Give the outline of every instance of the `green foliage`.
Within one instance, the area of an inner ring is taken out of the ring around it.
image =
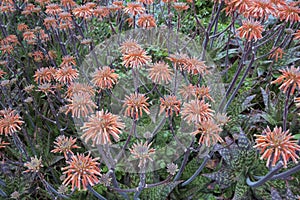
[[[173,182],[161,185],[153,188],[145,189],[143,190],[141,194],[140,199],[146,199],[157,200],[166,199],[172,191],[177,185],[181,183],[181,181],[175,181],[177,182]]]
[[[260,164],[257,160],[257,155],[256,151],[252,146],[252,144],[246,136],[245,134],[241,133],[238,138],[237,144],[232,141],[227,147],[218,146],[218,151],[225,163],[217,172],[210,173],[203,175],[214,181],[219,185],[221,189],[230,189],[230,186],[234,186],[234,192],[233,199],[237,200],[241,200],[249,198],[249,194],[255,193],[255,191],[250,188],[246,183],[246,177],[254,175],[256,171]]]

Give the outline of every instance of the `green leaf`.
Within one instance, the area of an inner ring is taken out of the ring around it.
[[[146,199],[157,200],[166,199],[172,191],[178,184],[182,182],[183,181],[177,181],[175,182],[169,183],[158,186],[153,188],[145,189],[143,190],[141,194],[140,199]]]
[[[219,184],[223,186],[224,186],[224,188],[228,187],[237,180],[235,180],[235,175],[234,170],[232,170],[227,168],[223,168],[216,172],[208,174],[203,174],[203,176],[204,176],[211,179],[216,181]]]
[[[299,140],[300,138],[300,133],[298,134],[293,135],[294,139],[295,139]]]
[[[235,191],[234,195],[233,200],[242,200],[246,198],[247,200],[247,193],[249,189],[249,186],[245,184],[243,184],[239,182],[236,184]]]
[[[261,114],[261,117],[265,119],[266,121],[272,125],[276,125],[277,123],[275,119],[270,115],[269,114],[264,112],[264,113]]]

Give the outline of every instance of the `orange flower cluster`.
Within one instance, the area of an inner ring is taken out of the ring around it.
[[[184,103],[182,113],[182,118],[188,122],[190,124],[197,123],[195,124],[200,123],[211,119],[213,115],[213,110],[211,109],[209,104],[204,102],[204,100],[200,100],[196,99],[197,100],[193,100],[188,103]]]
[[[250,41],[254,39],[254,41],[256,41],[261,38],[262,38],[263,26],[259,23],[261,22],[249,20],[245,20],[244,19],[243,24],[241,27],[237,29],[238,33],[238,35],[240,38],[244,38],[248,41]]]
[[[91,96],[91,97],[95,95],[95,91],[92,86],[89,85],[85,83],[75,83],[77,82],[73,83],[69,85],[65,96],[66,98],[70,98],[76,94],[82,93],[86,93],[87,95]]]
[[[79,6],[78,6],[75,8],[74,8],[72,12],[76,18],[77,17],[87,19],[91,18],[93,13],[93,9],[87,4]]]
[[[55,76],[56,70],[56,69],[52,67],[44,67],[37,69],[34,76],[34,79],[37,84],[49,83],[55,79],[54,74]]]
[[[70,84],[77,78],[78,74],[78,70],[73,68],[72,66],[65,66],[67,67],[63,67],[57,70],[55,76],[56,81],[57,81],[64,84]]]
[[[124,54],[128,54],[129,52],[141,49],[143,48],[134,40],[132,39],[128,39],[122,43],[120,48],[119,48],[121,53],[124,55]]]
[[[147,114],[151,114],[150,113],[149,107],[148,109],[149,103],[146,101],[150,98],[144,96],[144,94],[133,93],[128,96],[125,97],[125,102],[122,107],[126,107],[125,114],[125,115],[134,118],[132,119],[137,119],[140,117],[142,117],[143,111],[147,113]]]
[[[179,90],[179,94],[183,97],[181,98],[188,100],[194,97],[200,100],[205,100],[207,99],[213,102],[215,102],[214,101],[210,94],[210,88],[206,86],[200,86],[202,87],[195,86],[191,84],[184,86]]]
[[[219,135],[219,133],[223,130],[219,127],[220,126],[213,121],[215,120],[209,119],[211,120],[202,121],[198,124],[197,125],[197,130],[192,133],[194,135],[202,134],[201,135],[199,140],[199,144],[204,144],[208,147],[218,142],[224,142],[222,138]]]
[[[99,165],[101,165],[97,162],[100,158],[90,158],[90,153],[86,156],[83,155],[85,154],[79,154],[72,156],[71,160],[70,161],[66,161],[68,165],[68,166],[61,169],[65,172],[62,173],[67,175],[66,179],[63,181],[63,185],[68,186],[70,183],[73,191],[76,187],[79,190],[84,189],[82,190],[86,190],[88,185],[92,186],[99,182],[100,171]]]
[[[128,4],[127,2],[127,6],[124,8],[124,12],[128,14],[130,14],[134,16],[141,14],[143,14],[145,12],[145,8],[142,5],[142,4],[135,2],[129,2]]]
[[[136,68],[140,68],[145,65],[151,62],[151,57],[147,55],[145,50],[141,49],[143,48],[133,40],[127,40],[121,45],[120,50],[122,54],[122,58],[123,62],[122,63],[125,67]]]
[[[169,95],[162,98],[160,98],[161,103],[160,106],[160,114],[165,111],[167,117],[168,116],[172,116],[174,111],[176,115],[178,115],[180,111],[181,106],[181,102],[178,100],[177,100],[176,96],[170,95]]]
[[[8,54],[8,55],[12,54],[14,49],[17,44],[19,44],[18,40],[16,36],[17,35],[10,35],[3,39],[0,39],[0,51],[2,51],[2,55]]]
[[[138,159],[139,161],[138,167],[141,169],[144,169],[146,166],[147,161],[152,161],[151,154],[152,156],[155,152],[155,149],[151,148],[150,147],[152,143],[149,143],[149,145],[146,141],[144,144],[142,142],[138,142],[134,144],[133,145],[130,149],[130,151],[134,158]]]
[[[275,81],[272,81],[272,84],[277,83],[282,83],[280,87],[279,88],[281,91],[282,89],[285,94],[290,88],[290,94],[293,95],[295,91],[296,88],[299,89],[300,83],[300,71],[299,67],[297,68],[296,69],[293,65],[291,68],[287,68],[279,71],[282,73]]]
[[[150,65],[150,67],[148,70],[149,74],[149,78],[155,83],[161,84],[165,83],[167,84],[171,81],[172,77],[171,77],[173,74],[167,63],[166,65],[165,61],[164,63],[163,61],[159,62],[158,62],[152,65]]]
[[[141,15],[140,15],[137,21],[137,25],[142,28],[149,29],[156,27],[156,23],[154,18],[153,15],[147,14],[143,14]]]
[[[271,51],[272,52],[273,50],[273,53],[270,54],[268,58],[270,59],[271,58],[275,58],[276,63],[278,60],[278,59],[282,59],[284,52],[282,48],[278,47],[274,47]]]
[[[267,20],[270,15],[272,15],[282,21],[291,22],[297,22],[300,20],[299,13],[300,15],[300,10],[298,7],[297,3],[292,1],[288,2],[283,0],[225,0],[226,8],[225,8],[227,15],[232,15],[235,13],[241,14],[242,15],[248,19],[258,19]]]
[[[86,144],[89,140],[92,140],[92,145],[96,145],[111,144],[111,141],[110,136],[112,136],[113,137],[115,141],[119,141],[119,134],[123,133],[122,132],[121,129],[125,128],[125,124],[121,122],[121,121],[120,117],[111,113],[107,111],[105,113],[102,109],[101,111],[97,111],[96,114],[89,117],[87,122],[85,122],[83,127],[81,127],[84,133],[81,137],[85,140]]]
[[[31,157],[31,160],[25,163],[24,166],[28,168],[28,169],[23,172],[26,173],[30,172],[35,173],[39,172],[40,168],[42,168],[43,167],[42,162],[42,160],[40,156],[39,160],[35,154],[35,157]]]
[[[9,109],[3,109],[5,110],[0,110],[0,135],[4,135],[3,134],[6,136],[10,135],[20,130],[21,130],[21,125],[25,122],[23,121],[22,121],[20,116],[18,115],[20,114],[16,114],[15,110]]]
[[[256,142],[257,144],[253,147],[258,148],[259,148],[262,155],[260,159],[267,159],[267,161],[266,166],[269,167],[270,165],[274,167],[279,160],[282,159],[284,164],[285,169],[290,158],[294,161],[292,162],[298,163],[297,159],[299,159],[299,157],[296,152],[296,151],[300,151],[300,147],[297,143],[297,140],[292,138],[294,137],[289,132],[289,130],[283,132],[281,127],[275,127],[272,132],[268,126],[263,132],[262,135],[255,135],[256,137]]]
[[[92,82],[93,84],[101,89],[112,89],[115,84],[117,83],[118,75],[119,74],[114,73],[114,70],[107,66],[105,66],[101,69],[97,69],[92,75]]]
[[[84,92],[79,92],[81,93],[77,93],[73,94],[71,98],[66,100],[70,103],[67,105],[67,109],[66,113],[67,115],[70,111],[72,113],[72,117],[76,117],[78,118],[82,117],[86,117],[91,113],[93,113],[95,108],[97,108],[96,104],[93,101],[88,93]]]
[[[184,70],[191,74],[195,75],[200,74],[202,75],[207,73],[207,66],[206,66],[204,61],[201,61],[196,58],[191,58],[184,54],[172,54],[167,57],[168,61],[169,60],[173,63],[174,67],[178,68],[182,71]]]
[[[149,5],[153,4],[154,0],[138,0],[138,2],[148,5]]]
[[[72,149],[77,148],[81,148],[75,144],[77,139],[78,138],[67,137],[63,135],[61,135],[57,137],[54,143],[55,144],[55,148],[50,152],[57,153],[63,153],[66,160],[68,160],[69,157],[74,155],[74,152],[73,154]]]
[[[147,55],[146,51],[142,49],[133,49],[133,50],[126,52],[128,53],[123,54],[122,58],[123,62],[122,63],[125,67],[136,68],[140,68],[145,65],[149,63],[151,61],[151,57]]]
[[[174,9],[178,12],[182,12],[188,9],[189,7],[186,3],[182,2],[177,2],[173,4]]]

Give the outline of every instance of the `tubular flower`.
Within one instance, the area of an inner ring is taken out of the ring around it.
[[[130,14],[134,16],[138,15],[139,14],[143,14],[145,12],[145,8],[139,3],[134,2],[130,2],[126,4],[128,5],[124,8],[124,12],[128,14]]]
[[[122,64],[127,68],[129,67],[134,68],[139,68],[145,65],[150,62],[151,62],[151,56],[148,56],[144,50],[142,49],[135,49],[137,50],[133,50],[124,54],[123,53],[122,60],[123,60]]]
[[[90,96],[86,93],[77,93],[72,96],[70,100],[69,98],[68,101],[71,103],[67,105],[68,110],[67,108],[66,114],[68,114],[70,112],[72,113],[72,117],[78,117],[76,118],[84,117],[88,116],[91,112],[92,113],[97,106],[96,105],[92,100]]]
[[[287,5],[285,0],[270,0],[272,3],[278,7],[282,6]]]
[[[177,116],[178,115],[180,111],[181,103],[179,100],[177,100],[176,96],[169,95],[162,98],[160,98],[161,103],[160,106],[160,114],[165,111],[167,117],[173,115],[173,110]]]
[[[289,132],[289,130],[283,132],[281,127],[275,127],[272,132],[268,126],[263,132],[262,135],[255,135],[256,137],[256,142],[257,144],[253,147],[255,148],[259,148],[262,155],[260,159],[267,159],[266,167],[267,166],[268,168],[270,164],[274,167],[279,160],[283,159],[284,166],[286,169],[287,165],[287,163],[291,157],[294,163],[298,163],[297,159],[299,159],[299,157],[296,153],[296,151],[300,151],[300,147],[297,143],[297,140],[292,138],[294,137]]]
[[[201,100],[195,99],[197,100],[193,100],[188,103],[184,103],[184,106],[182,112],[182,118],[188,122],[189,123],[198,123],[211,119],[213,114],[213,110],[210,109],[210,105],[204,102],[204,100],[199,101]]]
[[[68,86],[68,89],[66,93],[66,98],[70,98],[76,94],[82,93],[86,93],[88,95],[92,97],[93,95],[94,97],[95,92],[92,86],[89,85],[85,83],[72,83],[72,84]]]
[[[72,149],[77,148],[81,148],[75,144],[77,139],[78,138],[74,138],[74,139],[71,137],[69,138],[63,135],[59,135],[55,140],[54,145],[55,143],[54,149],[50,152],[57,153],[63,153],[66,160],[72,155],[74,155],[74,152],[73,154]]]
[[[275,15],[276,11],[274,5],[275,4],[272,4],[270,0],[253,0],[249,6],[248,10],[245,15],[248,17],[253,17],[259,19],[263,19],[267,20],[270,14],[271,15]]]
[[[118,75],[119,74],[114,73],[114,69],[109,68],[111,67],[105,66],[101,69],[97,69],[92,75],[92,83],[94,84],[101,89],[110,89],[117,83]]]
[[[75,17],[77,17],[87,19],[91,18],[93,14],[93,10],[90,6],[86,4],[86,5],[77,6],[77,7],[72,10],[74,11],[72,11]]]
[[[61,169],[65,172],[62,173],[67,175],[66,179],[64,180],[62,184],[66,186],[70,184],[71,183],[72,191],[73,189],[74,191],[75,187],[79,190],[84,189],[82,190],[86,190],[88,185],[92,186],[99,182],[100,175],[100,170],[99,165],[101,165],[97,162],[100,158],[90,158],[90,153],[86,156],[83,155],[85,154],[79,154],[72,156],[71,160],[70,161],[66,161],[68,165],[68,166]]]
[[[298,109],[300,106],[300,97],[298,97],[294,99],[295,104]]]
[[[62,58],[62,63],[60,65],[61,68],[66,67],[72,66],[76,66],[76,61],[74,57],[69,55],[67,55]]]
[[[62,20],[70,22],[72,21],[72,17],[71,13],[65,11],[60,13],[59,12],[59,16],[60,20]]]
[[[0,79],[4,77],[2,76],[6,74],[6,72],[2,70],[0,70],[0,71]]]
[[[200,61],[196,58],[185,58],[184,62],[183,63],[183,70],[185,70],[189,73],[190,73],[194,75],[200,74],[204,74],[206,71],[207,67],[204,63],[204,61]]]
[[[93,15],[98,18],[102,20],[104,18],[110,14],[109,8],[105,7],[98,6],[98,7],[93,10]]]
[[[3,134],[6,136],[10,135],[15,132],[19,131],[21,129],[21,125],[25,122],[23,121],[22,121],[20,116],[17,114],[15,114],[15,111],[11,109],[3,109],[5,110],[0,110],[0,135],[4,135]]]
[[[32,57],[33,57],[35,62],[40,62],[44,59],[44,55],[43,52],[39,51],[35,51],[35,52],[29,54],[31,58]]]
[[[30,172],[37,172],[39,171],[42,166],[43,168],[42,161],[41,157],[38,159],[35,154],[35,157],[31,157],[31,161],[25,163],[24,166],[28,168],[28,169],[24,171],[25,173]]]
[[[63,11],[62,8],[57,4],[53,3],[46,6],[46,8],[45,13],[49,15],[53,15],[54,16],[62,12]]]
[[[35,82],[40,84],[44,83],[48,83],[52,81],[53,79],[54,81],[54,75],[56,71],[56,69],[52,67],[48,68],[50,67],[43,67],[38,69],[37,69],[35,73],[34,78]]]
[[[18,23],[17,30],[21,32],[28,31],[29,29],[28,25],[27,25],[24,23],[20,23],[19,25]]]
[[[126,54],[132,51],[138,50],[142,50],[142,47],[134,40],[132,39],[128,39],[122,43],[120,49],[120,50],[122,54]]]
[[[240,38],[244,38],[249,41],[251,41],[253,38],[255,42],[256,41],[261,38],[262,38],[263,26],[259,23],[261,22],[256,21],[246,20],[247,21],[243,21],[243,25],[239,28],[237,29],[238,33],[238,35]]]
[[[137,21],[137,25],[142,28],[149,29],[156,27],[156,23],[154,18],[153,15],[147,14],[143,14],[141,15],[140,15]]]
[[[167,3],[177,2],[177,0],[162,0],[162,2]]]
[[[181,12],[187,10],[189,7],[190,6],[183,2],[177,2],[173,4],[174,9],[178,12]]]
[[[148,69],[149,72],[149,76],[151,80],[155,83],[161,84],[164,83],[168,84],[171,81],[172,77],[172,72],[168,65],[164,62],[158,62],[153,65],[150,66],[150,69]]]
[[[57,72],[55,74],[55,79],[59,82],[65,84],[69,84],[74,81],[73,80],[77,78],[78,74],[78,70],[77,69],[73,69],[72,66],[65,66],[67,67],[63,67],[57,70]]]
[[[10,144],[10,143],[3,141],[2,142],[2,138],[0,138],[0,149],[3,148],[4,148],[8,145]]]
[[[123,1],[114,1],[110,7],[107,7],[113,12],[115,12],[123,9],[124,8]]]
[[[199,87],[195,86],[194,88],[195,92],[195,96],[199,99],[201,100],[205,100],[206,98],[211,101],[214,102],[214,101],[210,94],[210,88],[206,86],[203,86]]]
[[[279,6],[278,9],[278,16],[281,21],[292,22],[299,22],[300,20],[299,13],[300,15],[300,8],[297,7],[290,4],[285,4],[287,5]]]
[[[67,8],[68,7],[69,8],[73,7],[77,5],[75,2],[76,1],[70,0],[61,0],[60,2],[62,6],[66,7]]]
[[[171,61],[174,65],[175,68],[180,67],[181,71],[182,69],[181,67],[186,64],[188,57],[186,54],[172,54],[168,56],[167,59]]]
[[[271,58],[275,58],[276,63],[278,60],[278,59],[282,59],[284,52],[282,48],[276,47],[272,49],[273,50],[270,50],[274,52],[270,54],[268,58],[271,59]]]
[[[300,30],[297,30],[296,33],[292,34],[294,35],[294,39],[293,37],[294,40],[299,40],[300,38]]]
[[[276,80],[271,82],[272,84],[277,83],[282,83],[282,85],[278,88],[281,90],[283,90],[283,93],[286,93],[290,87],[290,94],[293,95],[296,88],[299,88],[300,84],[300,72],[299,68],[295,68],[293,65],[289,70],[289,68],[281,70],[280,71],[282,74]]]
[[[190,134],[195,135],[201,134],[199,141],[199,143],[206,145],[208,147],[217,143],[218,142],[224,142],[222,138],[219,135],[219,134],[222,130],[219,126],[219,125],[215,123],[211,118],[210,120],[199,122],[201,123],[197,124],[197,130]]]
[[[0,51],[2,51],[2,55],[7,54],[12,54],[12,53],[14,49],[15,48],[11,45],[1,45],[0,47]]]
[[[146,166],[147,161],[153,161],[151,157],[151,155],[155,153],[155,149],[151,148],[150,147],[152,143],[149,143],[149,145],[146,141],[144,144],[142,142],[138,142],[134,144],[133,143],[132,149],[131,147],[130,151],[133,157],[139,160],[138,168],[139,167],[141,169],[145,168]]]
[[[121,120],[119,116],[113,114],[108,112],[107,110],[105,113],[102,109],[101,111],[97,111],[95,115],[93,115],[88,118],[88,122],[85,122],[83,127],[81,127],[84,133],[81,137],[87,142],[92,139],[93,145],[97,145],[110,144],[112,143],[110,137],[111,136],[113,137],[115,141],[119,141],[119,134],[123,133],[122,132],[121,129],[125,128],[125,124],[121,122]]]
[[[54,94],[54,90],[53,92],[54,86],[49,83],[42,83],[44,84],[40,84],[38,87],[37,91],[40,91],[46,94],[50,93]]]
[[[147,113],[147,114],[151,114],[150,113],[149,107],[148,109],[149,103],[146,101],[150,98],[145,98],[145,95],[143,94],[133,93],[131,94],[125,98],[125,102],[123,105],[123,107],[127,107],[125,111],[125,115],[128,116],[132,117],[133,119],[137,119],[142,116],[143,111]]]
[[[42,7],[44,7],[45,3],[47,5],[48,4],[52,1],[48,0],[35,0],[36,4],[37,3]]]
[[[196,97],[195,89],[197,87],[192,85],[192,84],[188,84],[190,85],[184,86],[179,90],[179,94],[181,95],[184,100],[189,101],[192,97]]]
[[[149,5],[153,4],[154,0],[138,0],[138,2],[143,3],[147,5]]]
[[[57,55],[56,51],[52,50],[50,50],[49,52],[48,50],[48,55],[46,56],[48,60],[52,60],[56,59]]]
[[[44,19],[44,23],[43,23],[45,26],[47,30],[52,29],[50,28],[56,29],[58,25],[57,22],[57,20],[53,17],[47,17]]]
[[[12,44],[10,45],[16,46],[18,43],[19,45],[19,43],[18,39],[16,35],[10,35],[8,36],[1,41],[1,43]]]
[[[250,0],[225,0],[226,8],[225,7],[226,13],[227,15],[231,15],[236,11],[241,14],[246,12],[248,9],[250,4],[251,4]]]

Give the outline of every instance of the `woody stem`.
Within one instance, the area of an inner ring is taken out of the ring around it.
[[[287,118],[288,112],[289,103],[290,95],[292,88],[291,86],[290,86],[287,92],[287,94],[284,107],[283,118],[283,131],[286,131]]]

